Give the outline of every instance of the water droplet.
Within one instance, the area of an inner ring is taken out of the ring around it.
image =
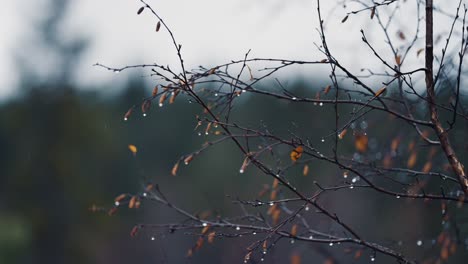
[[[264,258],[261,258],[262,263],[264,260]]]
[[[297,98],[296,97],[292,97],[292,100],[297,100]]]
[[[239,225],[238,227],[237,225],[236,230],[239,231],[240,229]]]
[[[207,223],[203,223],[202,226],[205,227],[207,226]]]
[[[346,179],[348,177],[348,173],[346,170],[343,174],[343,177]]]
[[[334,245],[333,244],[331,241],[329,244],[330,247]]]
[[[198,136],[201,136],[202,135],[201,132],[198,132]]]
[[[217,97],[218,95],[218,93],[215,93],[214,96]]]
[[[317,102],[312,103],[316,106],[317,104]]]
[[[295,240],[293,239],[291,239],[290,243],[293,244],[295,243]]]
[[[373,262],[375,261],[375,257],[373,256],[369,259]]]
[[[174,90],[172,93],[171,91],[171,95],[174,95],[175,94]]]
[[[258,233],[254,232],[251,234],[255,235]]]
[[[275,203],[271,202],[270,201],[269,206],[273,206],[274,204]]]
[[[115,206],[119,206],[120,204],[120,202],[116,201],[115,204]]]
[[[351,189],[354,189],[354,186],[352,185],[351,184],[349,188]]]
[[[144,191],[143,196],[146,197],[147,195],[146,191],[145,193]]]
[[[416,244],[418,245],[416,246],[420,246],[424,243],[420,240],[418,240]]]
[[[323,138],[322,137],[321,142],[325,142],[325,139]]]
[[[143,117],[146,117],[148,115],[145,113],[143,113]]]
[[[356,126],[355,122],[352,122],[350,126],[351,129],[355,129],[356,127]]]
[[[116,69],[115,68],[114,73],[120,73],[120,70]]]
[[[205,132],[205,135],[209,135],[209,132]]]
[[[163,103],[159,103],[159,107],[162,107],[163,105]]]
[[[244,173],[244,171],[245,170],[241,169],[240,168],[239,173],[243,174],[241,173]]]
[[[402,198],[398,195],[395,197],[398,199]]]
[[[365,130],[366,129],[368,128],[368,123],[366,121],[362,121],[360,124],[361,129]]]
[[[358,176],[354,177],[353,176],[352,183],[355,183],[360,180],[360,177]]]
[[[124,120],[125,121],[127,121],[129,119],[125,117]]]
[[[310,209],[307,205],[305,208],[305,211],[309,211]]]
[[[312,234],[310,237],[309,235],[309,239],[313,239],[313,238]]]
[[[323,103],[321,102],[320,101],[319,106],[323,106]]]
[[[151,236],[151,240],[154,241],[155,239],[154,235],[152,238]]]

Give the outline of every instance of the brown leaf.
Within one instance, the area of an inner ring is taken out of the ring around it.
[[[214,240],[216,233],[214,232],[212,232],[208,234],[208,240],[207,238],[208,243],[213,243],[214,241]]]
[[[131,237],[135,237],[137,234],[139,230],[139,226],[134,226],[131,231],[130,234]]]
[[[207,225],[202,229],[201,234],[203,235],[207,233],[210,227],[210,225]]]
[[[395,57],[395,61],[398,66],[402,65],[401,64],[401,56],[400,55],[396,55]]]
[[[295,253],[291,255],[290,263],[293,264],[300,264],[301,262],[301,258],[299,254]]]
[[[179,162],[177,162],[173,167],[171,171],[171,175],[174,176],[176,176],[179,165]]]
[[[425,49],[423,48],[419,48],[421,49],[418,49],[416,54],[417,56],[418,58],[419,56]]]
[[[121,194],[114,199],[115,202],[119,202],[125,198],[126,196],[126,194]]]
[[[398,37],[402,40],[405,40],[406,38],[405,34],[401,31],[398,31],[397,33]]]
[[[199,237],[197,241],[195,246],[195,250],[198,250],[202,247],[204,243],[204,239],[201,237]]]
[[[370,18],[373,19],[375,15],[376,7],[375,5],[371,10],[371,13]]]
[[[151,106],[151,100],[144,100],[144,101],[141,106],[141,109],[144,115],[145,115],[146,112],[150,110]]]
[[[109,217],[110,216],[114,215],[117,211],[118,210],[117,207],[115,207],[111,208],[108,212]]]
[[[304,165],[303,171],[303,175],[306,176],[308,175],[309,171],[309,167],[306,163],[306,165]]]
[[[148,184],[145,188],[145,192],[149,192],[150,191],[154,188],[154,184],[150,183],[152,184]]]
[[[329,85],[325,87],[324,90],[324,94],[328,94],[328,93],[331,89],[331,85]]]
[[[155,97],[158,93],[158,85],[156,85],[153,90],[152,93],[152,97]]]
[[[180,92],[180,90],[176,90],[178,91],[173,92],[171,98],[170,96],[169,104],[173,104],[174,103],[176,98]]]
[[[408,159],[407,163],[407,167],[411,169],[412,168],[414,167],[417,161],[417,152],[413,151]]]
[[[341,131],[338,136],[339,139],[343,139],[347,132],[347,129],[345,129]]]
[[[130,117],[133,112],[133,107],[129,109],[124,116],[124,120],[127,121]]]
[[[291,228],[290,234],[293,236],[296,236],[297,235],[297,231],[298,227],[295,223]]]
[[[131,209],[134,208],[137,201],[137,197],[136,196],[132,196],[132,197],[129,202],[128,207],[129,208]]]
[[[279,180],[275,178],[273,181],[272,188],[275,189],[277,188],[279,184]]]
[[[362,250],[359,250],[355,252],[354,259],[358,259],[361,258],[362,254]]]
[[[159,32],[161,26],[161,22],[159,21],[158,20],[156,27],[156,32]]]
[[[192,161],[194,157],[192,153],[191,155],[187,156],[184,160],[184,164],[187,165]]]
[[[368,139],[367,135],[361,133],[357,133],[355,136],[355,147],[359,152],[363,153],[367,151],[368,145]]]
[[[168,95],[168,92],[163,93],[160,97],[159,102],[159,106],[162,107]]]
[[[432,163],[429,161],[427,162],[426,162],[422,170],[423,173],[429,173],[432,167]]]

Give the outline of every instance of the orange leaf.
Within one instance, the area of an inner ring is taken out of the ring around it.
[[[133,111],[133,107],[129,109],[124,116],[124,120],[127,121],[130,117]]]
[[[292,255],[291,256],[290,263],[293,264],[300,264],[301,262],[301,258],[299,254],[295,253]]]
[[[343,139],[343,138],[346,134],[347,133],[347,129],[345,129],[341,131],[338,136],[339,139]]]
[[[134,154],[132,155],[136,155],[137,151],[137,147],[135,145],[129,144],[131,145],[128,145],[129,150]]]
[[[172,176],[176,176],[179,165],[179,162],[177,162],[173,167],[171,171]]]
[[[415,166],[417,159],[417,154],[416,152],[412,152],[409,158],[408,157],[407,166],[409,168],[413,168]]]
[[[429,173],[432,167],[432,163],[429,161],[427,162],[426,162],[422,170],[423,173]]]
[[[291,151],[290,156],[291,160],[294,162],[298,160],[302,155],[303,151],[303,147],[301,146],[299,146],[297,147]]]
[[[132,196],[132,197],[129,202],[128,207],[129,208],[131,209],[134,208],[137,201],[137,197],[136,196]]]
[[[279,184],[279,180],[275,178],[272,185],[272,188],[275,189],[277,188]]]
[[[368,143],[368,139],[367,135],[359,133],[355,135],[355,147],[359,152],[363,153],[367,151]]]
[[[304,165],[303,171],[303,175],[306,176],[308,175],[309,171],[309,167],[306,163],[306,165]]]
[[[399,67],[400,64],[401,66],[401,56],[400,55],[396,55],[395,57],[395,61]]]
[[[187,156],[184,160],[184,164],[187,165],[192,161],[194,156],[192,155],[194,154]]]
[[[209,243],[213,243],[214,242],[215,234],[217,233],[214,232],[212,232],[208,234],[208,241]]]
[[[201,234],[203,234],[203,235],[207,233],[210,227],[211,226],[207,225],[202,229]]]
[[[114,199],[115,202],[119,202],[125,198],[126,196],[126,194],[122,194],[118,196]]]
[[[295,223],[291,228],[291,231],[290,232],[292,236],[296,236],[297,235],[297,231],[298,227]]]

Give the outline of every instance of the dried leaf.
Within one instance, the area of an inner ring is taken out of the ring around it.
[[[341,131],[338,136],[339,139],[343,139],[347,132],[347,129],[345,129]]]
[[[132,197],[129,202],[128,207],[129,208],[131,209],[134,208],[137,200],[137,197],[136,196],[132,196]]]
[[[362,254],[362,250],[359,250],[355,252],[354,259],[358,259],[361,258]]]
[[[218,68],[219,67],[215,67],[211,69],[208,74],[210,75],[215,73]]]
[[[411,169],[412,168],[415,166],[417,159],[417,152],[413,151],[408,159],[407,163],[407,167]]]
[[[247,253],[244,258],[244,262],[247,263],[249,261],[252,254],[252,251],[251,251]]]
[[[278,224],[281,212],[282,211],[276,208],[277,209],[273,211],[272,214],[272,220],[274,225]]]
[[[405,34],[401,31],[398,31],[397,33],[398,37],[402,40],[405,40],[406,38]]]
[[[129,150],[134,154],[132,155],[136,155],[137,151],[137,147],[135,145],[129,144],[131,145],[128,145]]]
[[[391,150],[394,152],[396,152],[401,140],[398,136],[397,138],[393,139],[391,145]]]
[[[150,183],[152,184],[148,184],[145,188],[145,192],[149,192],[150,191],[154,188],[154,184]]]
[[[152,97],[153,97],[157,96],[158,92],[158,85],[156,85],[153,90],[152,93]]]
[[[144,11],[145,7],[143,6],[144,7],[140,7],[137,12],[138,16],[139,15]]]
[[[328,59],[323,59],[319,62],[321,63],[325,63],[328,62]]]
[[[273,181],[272,188],[275,189],[277,188],[279,184],[279,180],[275,178]]]
[[[293,264],[300,264],[301,262],[301,258],[299,254],[295,253],[291,255],[290,263]]]
[[[201,237],[199,237],[197,241],[195,246],[195,250],[198,250],[202,247],[204,243],[204,239]]]
[[[210,225],[207,225],[202,229],[201,234],[203,235],[207,233],[210,227]]]
[[[193,160],[194,155],[192,154],[188,156],[184,159],[184,164],[187,165]]]
[[[176,98],[180,92],[180,90],[176,90],[178,91],[173,92],[171,97],[170,98],[169,103],[172,104],[174,103]]]
[[[355,136],[355,147],[359,152],[363,153],[367,151],[368,143],[368,139],[367,135],[359,133],[358,132]]]
[[[277,191],[276,190],[272,190],[272,192],[270,194],[270,200],[275,200],[277,196]]]
[[[141,109],[144,114],[148,111],[150,110],[151,106],[151,100],[144,100],[144,101],[141,106]]]
[[[423,173],[428,173],[430,172],[432,167],[432,163],[429,161],[427,162],[426,162],[422,170]]]
[[[135,237],[137,234],[139,230],[139,226],[134,226],[131,231],[130,234],[131,237]]]
[[[309,171],[309,167],[306,163],[306,165],[304,165],[303,171],[303,175],[306,176],[308,175]]]
[[[119,202],[125,198],[126,196],[126,194],[121,194],[114,199],[115,202]]]
[[[216,233],[214,232],[212,232],[208,234],[208,240],[207,238],[208,243],[213,243],[214,241],[214,240]]]
[[[291,160],[294,162],[295,162],[301,157],[303,152],[303,147],[301,146],[299,146],[297,147],[291,151],[290,156]]]
[[[168,95],[168,92],[163,93],[160,97],[159,102],[159,106],[162,107]]]
[[[267,246],[267,240],[265,240],[262,245],[262,248],[264,252],[267,251],[268,247]]]
[[[371,10],[371,13],[370,18],[373,19],[375,15],[376,7],[375,5]]]
[[[117,207],[115,207],[111,208],[108,212],[109,217],[110,216],[114,215],[117,211],[118,210]]]
[[[124,116],[124,120],[127,121],[130,117],[133,112],[133,107],[129,109]]]
[[[331,89],[331,85],[329,85],[325,87],[324,90],[324,94],[328,94],[328,93]]]
[[[173,167],[171,171],[171,175],[174,176],[176,176],[179,165],[179,162],[177,162]]]
[[[296,236],[297,235],[297,231],[298,227],[295,223],[291,228],[290,234],[293,236]]]
[[[401,64],[401,56],[400,55],[396,55],[395,57],[395,61],[398,66],[402,65]]]
[[[159,21],[158,20],[156,27],[156,32],[159,32],[161,26],[161,22]]]

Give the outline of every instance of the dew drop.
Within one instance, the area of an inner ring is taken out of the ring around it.
[[[296,97],[292,97],[292,100],[297,100],[297,98]]]
[[[244,171],[245,170],[241,169],[240,168],[239,173],[243,174],[241,173],[244,173]]]
[[[364,130],[368,128],[368,123],[366,121],[362,121],[360,124],[360,128]]]
[[[116,201],[115,204],[115,206],[119,206],[120,204],[120,202]]]
[[[144,194],[143,192],[143,196],[146,197],[147,195],[146,191]]]
[[[209,132],[205,132],[205,135],[209,135]]]
[[[352,182],[353,183],[355,183],[360,180],[359,176],[355,176],[357,177],[353,177]]]
[[[255,235],[258,233],[254,232],[251,234]]]
[[[201,132],[198,132],[198,136],[201,136],[202,135]]]
[[[264,258],[261,258],[262,263],[264,260]]]
[[[236,230],[239,231],[240,229],[239,225],[238,227],[237,225]]]
[[[325,139],[323,138],[322,137],[321,142],[325,142]]]
[[[309,211],[310,209],[307,205],[305,208],[305,211]]]
[[[215,93],[214,96],[217,97],[218,97],[218,93]]]
[[[321,102],[320,101],[319,106],[323,106],[323,103]]]
[[[146,117],[148,115],[145,113],[143,113],[143,117]]]
[[[155,239],[154,235],[152,238],[151,236],[151,240],[154,241]]]
[[[375,261],[375,257],[372,256],[370,259],[373,263]]]
[[[159,103],[159,107],[162,107],[164,105],[161,103]]]
[[[354,189],[354,186],[352,185],[351,184],[349,188],[351,189]]]
[[[114,73],[120,73],[120,70],[116,70],[118,69],[114,70]]]
[[[125,117],[124,120],[125,121],[127,121],[129,119]]]
[[[207,223],[203,223],[202,226],[205,227],[207,226]]]
[[[269,206],[273,206],[274,204],[275,203],[271,202],[270,201]]]
[[[329,244],[330,247],[334,245],[333,244],[331,241]]]
[[[309,239],[313,239],[313,238],[312,234],[310,237],[309,235]]]
[[[398,195],[395,197],[398,199],[402,198]]]
[[[295,240],[293,239],[291,239],[290,243],[293,244],[295,243]]]
[[[418,240],[416,244],[418,245],[416,246],[420,246],[424,243],[420,240]]]

